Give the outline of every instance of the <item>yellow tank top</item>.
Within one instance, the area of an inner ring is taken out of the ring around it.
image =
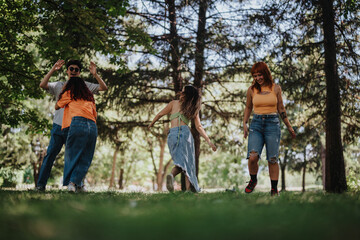
[[[260,94],[256,88],[254,88],[253,100],[252,98],[252,100],[255,114],[264,114],[277,113],[277,97],[274,90],[275,85],[274,83],[272,87],[265,86],[267,87],[261,87],[261,92]]]

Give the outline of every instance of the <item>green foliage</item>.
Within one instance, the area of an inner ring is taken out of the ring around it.
[[[201,169],[199,178],[200,182],[200,187],[204,188],[229,187],[227,188],[237,187],[241,184],[245,182],[247,177],[245,169],[247,165],[246,156],[236,156],[224,153],[219,153],[213,156],[210,155],[202,157],[202,161],[200,163],[200,169]]]
[[[1,187],[11,188],[15,188],[18,182],[18,174],[14,171],[15,170],[9,167],[5,167],[7,168],[0,168],[0,179],[2,180]]]
[[[43,121],[37,117],[37,113],[23,105],[23,101],[29,97],[38,98],[42,96],[38,86],[38,80],[40,77],[40,72],[35,65],[33,56],[28,47],[33,40],[29,33],[37,30],[36,9],[32,1],[26,0],[18,1],[0,1],[0,15],[2,16],[0,20],[0,76],[0,123],[14,127],[23,122],[32,124],[35,126]]]
[[[117,26],[117,18],[125,14],[128,1],[104,1],[106,0],[93,1],[51,0],[53,1],[38,1],[37,8],[39,12],[38,19],[41,29],[37,38],[38,43],[41,47],[39,52],[44,59],[49,60],[48,67],[59,59],[83,59],[86,57],[92,57],[97,52],[105,54],[119,55],[122,51],[120,47],[120,39],[116,36],[119,26]]]
[[[359,192],[360,192],[360,172],[358,168],[350,167],[347,172],[347,181],[348,187],[350,191]]]

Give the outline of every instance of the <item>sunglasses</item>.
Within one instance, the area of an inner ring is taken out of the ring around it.
[[[79,72],[80,72],[80,69],[78,68],[70,67],[69,69],[72,73],[72,71]]]

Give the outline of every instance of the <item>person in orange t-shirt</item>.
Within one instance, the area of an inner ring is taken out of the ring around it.
[[[272,78],[271,73],[266,63],[262,62],[256,62],[251,69],[251,73],[254,80],[252,85],[248,88],[246,106],[244,114],[243,126],[244,128],[244,139],[249,135],[248,144],[248,151],[247,155],[249,172],[251,179],[245,189],[245,193],[251,193],[257,184],[258,161],[259,161],[263,147],[266,146],[267,159],[269,168],[269,172],[271,183],[271,196],[278,195],[278,189],[277,189],[279,173],[279,167],[278,162],[280,138],[281,136],[278,113],[287,127],[289,132],[294,139],[296,135],[287,117],[286,111],[283,103],[281,89],[279,85],[275,84]],[[252,109],[254,112],[250,127],[249,129],[247,125]]]
[[[93,95],[84,82],[80,77],[71,77],[60,94],[59,99],[55,105],[55,109],[64,108],[64,114],[62,124],[62,128],[70,127],[69,130],[66,142],[65,151],[65,161],[63,181],[63,186],[68,186],[68,190],[72,192],[78,192],[81,188],[82,182],[91,164],[93,157],[96,143],[97,135],[96,117],[97,117],[95,102]]]

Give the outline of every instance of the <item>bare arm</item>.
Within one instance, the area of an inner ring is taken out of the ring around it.
[[[96,69],[96,65],[95,63],[91,61],[90,64],[90,68],[89,66],[90,73],[94,76],[97,81],[99,85],[99,91],[105,91],[109,88],[107,86],[100,76],[97,74]]]
[[[61,60],[59,60],[55,63],[51,69],[44,77],[39,85],[42,89],[47,90],[49,89],[48,84],[48,82],[53,73],[58,70],[64,65],[65,61],[60,59]]]
[[[249,132],[247,124],[249,120],[249,118],[253,108],[252,97],[253,91],[252,91],[251,87],[249,87],[247,93],[246,107],[245,108],[243,122],[244,134],[244,138],[247,138]]]
[[[59,105],[56,103],[55,106],[55,110],[56,110],[60,109]]]
[[[151,128],[155,123],[157,121],[162,117],[167,114],[171,113],[171,112],[173,105],[173,101],[171,101],[168,105],[157,114],[153,120],[148,126],[148,128]]]
[[[216,151],[216,147],[210,140],[210,139],[203,128],[203,125],[202,127],[200,120],[199,115],[198,113],[195,119],[195,126],[200,135],[203,137],[212,149],[214,151]]]
[[[292,137],[293,138],[297,137],[296,136],[295,132],[292,127],[287,117],[286,110],[283,103],[281,87],[277,85],[275,86],[275,90],[277,97],[278,102],[277,107],[278,112],[285,125],[286,125],[288,130]]]

